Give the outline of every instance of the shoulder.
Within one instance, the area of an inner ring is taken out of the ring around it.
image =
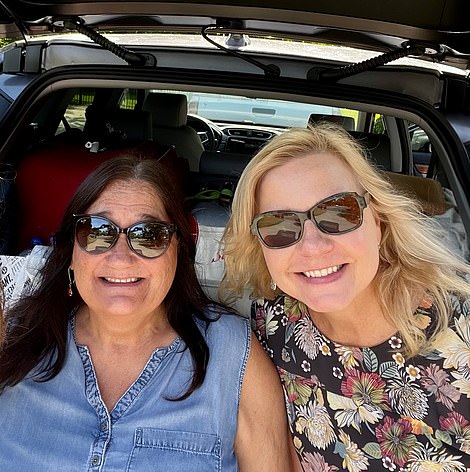
[[[450,301],[453,315],[453,323],[458,319],[466,319],[468,323],[470,319],[469,311],[470,313],[470,300],[467,298],[458,297],[454,295],[450,297]]]
[[[276,315],[283,314],[298,313],[296,312],[302,313],[306,311],[306,306],[301,302],[284,294],[280,294],[271,299],[263,298],[259,298],[252,303],[252,318],[258,314],[262,314],[266,316],[272,313]]]
[[[410,388],[417,389],[418,384],[422,390],[416,398],[415,405],[421,404],[422,412],[427,415],[424,419],[430,428],[430,437],[435,435],[436,439],[446,437],[445,444],[452,445],[462,452],[470,452],[470,437],[465,437],[464,431],[468,428],[470,417],[470,388],[469,361],[470,331],[469,300],[452,294],[448,299],[450,306],[450,318],[448,327],[439,334],[432,346],[433,350],[406,362],[406,376],[404,370],[399,368],[398,373],[402,372]],[[404,405],[406,401],[405,396],[397,395],[396,399],[397,405]],[[431,317],[436,316],[436,307],[426,310]],[[389,395],[396,390],[396,381],[389,391]],[[465,460],[469,460],[468,456],[464,455]],[[415,418],[412,414],[406,415]],[[424,309],[422,315],[426,316]]]
[[[261,322],[272,316],[273,313],[279,314],[284,312],[286,308],[286,300],[290,299],[286,295],[282,294],[283,295],[279,295],[272,299],[263,298],[259,298],[253,301],[251,308],[251,315],[253,328],[256,329],[256,326]]]
[[[197,319],[197,324],[207,344],[210,353],[209,357],[207,375],[207,380],[224,378],[224,384],[223,389],[229,388],[240,393],[240,389],[242,384],[251,350],[252,339],[249,319],[220,307],[216,305],[207,307],[205,314],[211,320],[208,324]],[[217,383],[220,380],[212,380]]]
[[[430,385],[434,385],[440,398],[449,397],[446,402],[456,411],[466,411],[465,415],[468,416],[469,409],[470,389],[469,361],[470,329],[469,300],[455,296],[450,296],[452,314],[449,325],[437,338],[432,346],[433,350],[423,356],[426,366],[421,377],[421,382],[426,389]]]
[[[252,310],[254,309],[258,309],[267,310],[277,305],[281,305],[284,306],[285,302],[286,299],[290,298],[284,294],[281,294],[271,299],[265,298],[259,298],[253,301],[252,306]]]
[[[235,311],[232,311],[219,305],[215,304],[210,304],[204,309],[204,314],[210,321],[209,325],[210,327],[214,326],[218,329],[226,329],[230,327],[241,327],[249,325],[249,319]]]
[[[250,326],[249,319],[215,304],[211,304],[206,307],[204,314],[210,321],[209,324],[197,319],[197,324],[209,345],[214,344],[223,346],[226,343],[232,345],[241,344],[246,347],[250,341]]]
[[[272,299],[261,298],[253,302],[251,311],[252,327],[260,339],[266,338],[276,332],[282,332],[281,326],[284,328],[289,324],[295,323],[306,316],[308,312],[307,307],[301,302],[284,294],[281,294]]]
[[[448,293],[442,301],[444,306],[442,310],[436,302],[429,296],[424,296],[414,313],[414,321],[417,327],[425,331],[428,337],[432,339],[431,347],[434,347],[434,339],[442,339],[442,336],[458,328],[458,324],[468,323],[470,319],[470,300],[467,298],[454,293]]]
[[[468,299],[455,296],[451,296],[449,300],[450,301],[451,315],[448,326],[433,345],[434,349],[447,359],[446,365],[460,366],[456,364],[457,359],[463,362],[464,358],[461,356],[454,357],[460,351],[467,351],[470,341],[470,302]],[[449,361],[448,357],[453,358]]]

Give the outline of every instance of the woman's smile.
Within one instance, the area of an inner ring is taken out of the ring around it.
[[[109,283],[118,284],[133,284],[143,279],[138,277],[122,278],[121,278],[101,277],[103,280]]]
[[[310,270],[311,271],[302,272],[306,277],[311,278],[323,278],[328,276],[341,270],[344,266],[344,264],[341,264],[320,269]]]

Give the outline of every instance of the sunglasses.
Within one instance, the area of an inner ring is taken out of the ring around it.
[[[75,238],[79,246],[90,254],[101,254],[111,249],[116,243],[121,233],[125,234],[129,248],[138,255],[147,258],[156,258],[164,254],[171,242],[172,236],[177,230],[176,225],[169,223],[157,221],[148,221],[138,222],[126,228],[121,228],[109,219],[102,216],[90,215],[74,215],[75,221]]]
[[[350,232],[360,227],[363,221],[363,211],[367,206],[370,196],[367,191],[363,197],[355,192],[343,192],[325,198],[305,212],[285,210],[264,212],[255,216],[250,227],[252,232],[266,247],[276,249],[285,248],[295,244],[300,241],[303,235],[305,220],[311,220],[321,232],[331,235],[338,235]]]

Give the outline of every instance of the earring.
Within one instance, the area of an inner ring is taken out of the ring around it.
[[[276,291],[277,287],[277,285],[271,278],[270,288],[274,291]]]
[[[68,276],[69,282],[67,291],[67,295],[72,298],[73,292],[72,288],[74,283],[75,283],[73,275],[73,271],[69,266],[68,271]]]

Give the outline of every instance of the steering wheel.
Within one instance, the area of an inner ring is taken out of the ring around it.
[[[187,114],[187,125],[194,129],[197,133],[202,143],[205,150],[212,150],[216,148],[217,139],[215,133],[214,128],[214,124],[208,120],[202,117],[195,115],[191,115]]]

